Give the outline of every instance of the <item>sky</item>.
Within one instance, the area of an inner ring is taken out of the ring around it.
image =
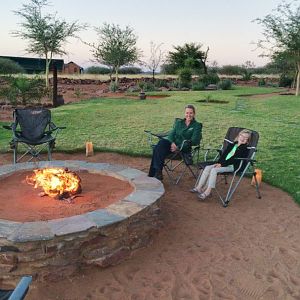
[[[282,0],[212,0],[208,1],[198,0],[105,0],[87,0],[83,1],[65,0],[50,0],[51,6],[47,7],[48,12],[57,12],[58,16],[69,22],[77,20],[82,23],[86,23],[91,26],[85,31],[80,33],[80,37],[87,42],[97,42],[97,35],[93,27],[101,27],[104,22],[118,24],[122,29],[128,25],[133,28],[138,37],[137,46],[142,50],[144,61],[149,57],[151,40],[156,44],[163,43],[161,49],[166,52],[173,50],[173,46],[181,46],[185,43],[195,42],[203,45],[202,50],[210,49],[208,55],[208,63],[217,62],[219,66],[226,65],[240,65],[250,60],[257,66],[265,65],[269,60],[258,56],[263,52],[257,48],[255,42],[262,38],[263,27],[252,21],[257,18],[262,18],[273,11]],[[20,24],[21,18],[13,13],[21,8],[23,3],[30,2],[25,0],[10,0],[1,5],[0,32],[0,56],[16,56],[35,57],[25,52],[27,42],[12,35],[12,31],[21,29]],[[55,56],[55,58],[63,58],[65,62],[73,61],[83,67],[96,65],[89,47],[75,39],[69,39],[64,49],[69,53],[62,57]]]

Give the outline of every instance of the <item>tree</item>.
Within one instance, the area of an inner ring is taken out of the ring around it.
[[[209,46],[206,51],[201,51],[202,44],[190,43],[186,43],[182,46],[174,46],[175,51],[170,51],[167,59],[170,64],[175,66],[176,69],[186,68],[186,67],[194,69],[203,69],[205,75],[206,73],[207,75],[207,68],[206,64],[209,48]]]
[[[269,56],[276,56],[282,53],[288,56],[290,61],[293,61],[296,66],[297,70],[296,75],[296,96],[300,95],[299,94],[300,80],[300,6],[296,7],[294,11],[291,3],[285,3],[278,5],[275,14],[269,14],[263,18],[258,18],[254,21],[263,26],[264,30],[263,32],[264,40],[259,40],[258,45],[260,48],[269,50]]]
[[[255,68],[255,64],[249,60],[247,60],[242,66],[242,70],[243,80],[248,81],[246,80],[251,80],[251,78],[253,74]]]
[[[0,58],[0,74],[12,74],[23,73],[25,72],[23,68],[17,63],[13,61],[10,59],[4,58]]]
[[[118,82],[119,69],[123,66],[132,64],[138,61],[140,53],[136,46],[137,38],[132,28],[128,26],[124,29],[120,29],[119,25],[111,24],[104,23],[102,27],[95,28],[99,39],[98,44],[89,44],[92,48],[93,55],[97,61],[109,67],[111,72],[115,72],[115,83],[117,86]]]
[[[46,61],[45,73],[46,81],[46,85],[48,88],[49,80],[49,68],[54,54],[61,55],[66,54],[63,47],[69,37],[75,37],[77,32],[86,27],[85,25],[81,25],[76,21],[68,24],[65,20],[61,20],[57,18],[56,14],[43,14],[42,9],[50,4],[45,0],[31,0],[30,4],[23,4],[21,9],[13,12],[17,15],[21,17],[23,21],[20,24],[23,29],[13,32],[13,35],[28,41],[28,48],[25,50],[29,53],[33,53],[44,57]]]
[[[271,58],[271,62],[266,65],[266,66],[270,71],[270,73],[279,73],[284,75],[288,75],[293,77],[297,68],[293,60],[291,61],[289,57],[288,53],[282,52],[278,53],[275,53]]]
[[[152,80],[154,84],[155,78],[155,73],[157,69],[163,62],[165,53],[161,49],[162,43],[157,45],[152,41],[150,43],[150,55],[149,59],[146,63],[146,66],[151,70],[152,74]]]

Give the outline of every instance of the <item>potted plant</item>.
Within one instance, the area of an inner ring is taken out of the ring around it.
[[[140,101],[141,100],[142,100],[146,99],[146,95],[144,91],[142,89],[139,94]]]
[[[144,89],[146,86],[144,81],[139,81],[138,85],[140,89],[139,97],[141,101],[142,100],[146,99],[146,95],[144,91]]]

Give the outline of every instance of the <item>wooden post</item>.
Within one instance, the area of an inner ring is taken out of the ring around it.
[[[87,141],[86,144],[86,155],[87,157],[90,156],[94,155],[93,147],[93,143],[89,141]]]

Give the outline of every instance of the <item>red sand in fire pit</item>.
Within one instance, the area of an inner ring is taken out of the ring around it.
[[[0,219],[3,219],[22,222],[38,221],[42,221],[67,217],[83,214],[87,212],[106,207],[111,204],[123,198],[132,192],[133,188],[128,182],[109,176],[97,174],[92,174],[85,171],[80,171],[76,173],[81,177],[82,193],[70,203],[65,200],[59,200],[47,196],[41,197],[37,195],[42,189],[34,189],[33,186],[26,183],[26,175],[32,175],[33,171],[19,171],[0,180],[0,188],[1,192],[0,197]],[[10,201],[13,195],[14,201]]]

